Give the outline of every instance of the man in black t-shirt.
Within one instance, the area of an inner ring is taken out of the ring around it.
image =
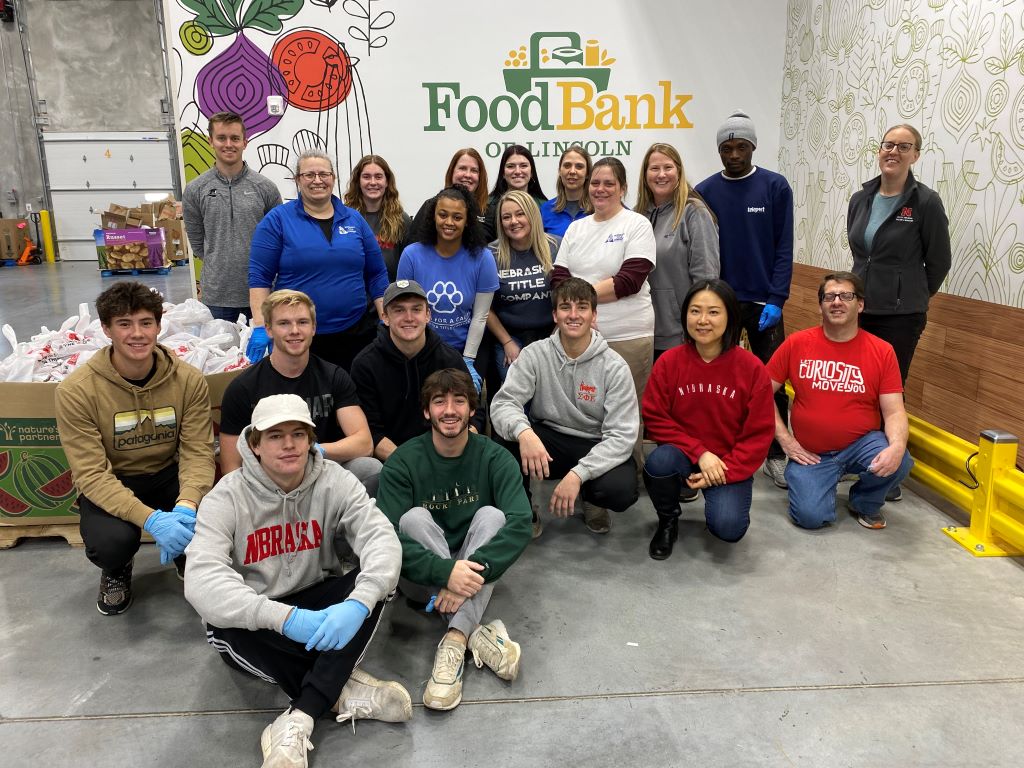
[[[262,307],[264,322],[273,346],[271,354],[246,370],[229,385],[223,398],[220,439],[220,464],[224,474],[242,466],[236,443],[241,432],[250,423],[253,410],[262,397],[279,394],[295,394],[306,400],[315,425],[317,444],[324,457],[340,464],[355,475],[365,486],[369,495],[375,496],[381,464],[371,456],[373,447],[370,429],[359,403],[354,382],[343,369],[309,353],[315,329],[315,308],[311,299],[304,293],[292,290],[279,290],[269,294]]]

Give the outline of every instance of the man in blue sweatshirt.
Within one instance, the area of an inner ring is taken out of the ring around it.
[[[529,497],[530,479],[562,478],[552,492],[548,511],[562,518],[573,514],[577,497],[581,497],[585,524],[593,533],[606,533],[611,529],[608,508],[620,513],[637,501],[636,467],[631,453],[640,427],[635,390],[628,365],[593,327],[597,320],[597,296],[592,284],[579,278],[569,278],[552,290],[553,315],[557,330],[546,339],[525,346],[492,402],[491,418],[494,431],[521,465],[524,486]],[[538,514],[534,510],[533,537],[540,536],[541,526]]]
[[[783,175],[752,165],[752,156],[757,144],[754,124],[748,115],[738,110],[729,117],[717,132],[717,145],[724,171],[706,178],[695,188],[715,213],[719,226],[721,277],[735,290],[741,306],[741,319],[753,353],[766,364],[785,337],[782,308],[789,295],[793,261],[793,197],[790,185]],[[788,488],[784,477],[786,456],[777,441],[773,441],[763,471],[780,488]],[[776,394],[775,401],[783,421],[787,421],[789,403],[783,389]]]

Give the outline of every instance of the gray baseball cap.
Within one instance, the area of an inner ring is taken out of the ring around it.
[[[383,306],[386,306],[394,300],[402,296],[408,295],[417,296],[426,299],[426,293],[420,284],[414,280],[399,280],[390,284],[385,291],[383,297]]]

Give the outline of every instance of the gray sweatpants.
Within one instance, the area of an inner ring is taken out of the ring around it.
[[[399,519],[399,530],[442,558],[464,559],[493,538],[506,522],[504,512],[492,506],[483,506],[476,512],[460,549],[454,554],[450,552],[443,530],[434,520],[430,512],[421,507],[413,507]],[[484,585],[476,595],[466,600],[455,614],[446,616],[449,628],[460,630],[467,638],[481,622],[493,590],[493,582]],[[426,602],[445,585],[421,585],[401,578],[400,583],[403,592],[412,599]]]

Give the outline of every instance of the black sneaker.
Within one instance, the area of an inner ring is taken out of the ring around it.
[[[99,596],[97,602],[97,609],[101,614],[109,616],[118,615],[127,611],[133,600],[133,596],[131,588],[133,561],[129,562],[121,571],[114,573],[105,570],[101,572],[101,578]]]
[[[682,503],[690,503],[696,501],[699,497],[700,493],[699,489],[695,489],[691,488],[684,483],[680,491],[679,500]]]
[[[173,560],[173,561],[178,579],[184,582],[185,576],[186,556],[183,554]]]
[[[902,500],[902,491],[900,485],[896,484],[888,490],[885,496],[885,502],[893,502]]]

